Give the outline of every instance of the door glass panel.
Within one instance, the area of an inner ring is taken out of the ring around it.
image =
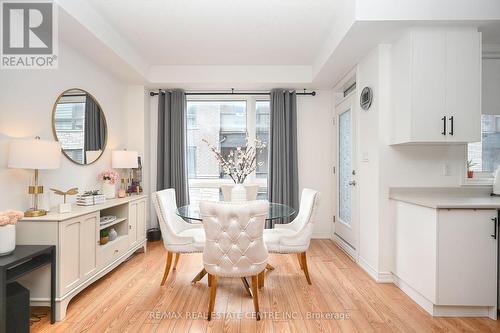
[[[351,122],[351,111],[349,110],[340,114],[339,119],[339,217],[342,222],[350,226],[351,224],[351,190],[349,184],[352,168],[351,164],[352,150],[351,152],[352,146],[351,139],[352,135]]]

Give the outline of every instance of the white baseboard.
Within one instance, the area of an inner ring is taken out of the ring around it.
[[[451,306],[435,305],[428,299],[397,276],[392,274],[394,284],[399,288],[421,307],[431,315],[437,317],[487,317],[496,320],[497,316],[497,307],[479,306]]]
[[[331,239],[330,233],[321,232],[319,233],[313,233],[312,235],[312,239]]]
[[[430,314],[432,315],[433,313],[433,303],[430,301],[424,296],[414,289],[412,287],[397,276],[393,274],[393,283],[406,294],[414,301],[426,311]]]
[[[355,248],[354,248],[340,237],[338,235],[334,234],[332,239],[340,249],[353,259],[354,262],[358,262],[358,254]]]
[[[380,272],[373,268],[363,257],[359,256],[358,259],[358,265],[366,272],[378,283],[393,283],[393,276],[391,272]]]

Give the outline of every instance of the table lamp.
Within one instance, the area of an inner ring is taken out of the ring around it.
[[[138,167],[138,151],[118,150],[120,151],[112,151],[112,168],[117,169],[130,169]],[[118,193],[118,197],[124,197],[126,190],[120,189]],[[129,180],[131,181],[132,176],[129,173]],[[122,185],[125,181],[124,177],[121,181]],[[127,183],[128,186],[128,180]]]
[[[26,217],[34,217],[46,215],[46,211],[38,207],[39,203],[38,195],[43,194],[43,186],[38,185],[38,174],[40,169],[56,169],[60,167],[61,151],[61,147],[59,142],[42,140],[38,136],[34,139],[24,140],[20,139],[14,140],[10,142],[8,161],[8,168],[30,169],[34,170],[34,183],[28,187],[28,193],[33,196],[32,207],[24,213]]]

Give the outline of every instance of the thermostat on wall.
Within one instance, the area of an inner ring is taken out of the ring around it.
[[[370,107],[372,103],[373,98],[373,94],[372,89],[368,87],[364,87],[361,93],[360,100],[360,105],[363,110],[368,110]]]

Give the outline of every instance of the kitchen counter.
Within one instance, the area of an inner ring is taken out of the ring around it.
[[[500,197],[490,197],[491,187],[475,187],[473,188],[391,188],[389,196],[390,199],[422,206],[435,209],[500,209]]]

